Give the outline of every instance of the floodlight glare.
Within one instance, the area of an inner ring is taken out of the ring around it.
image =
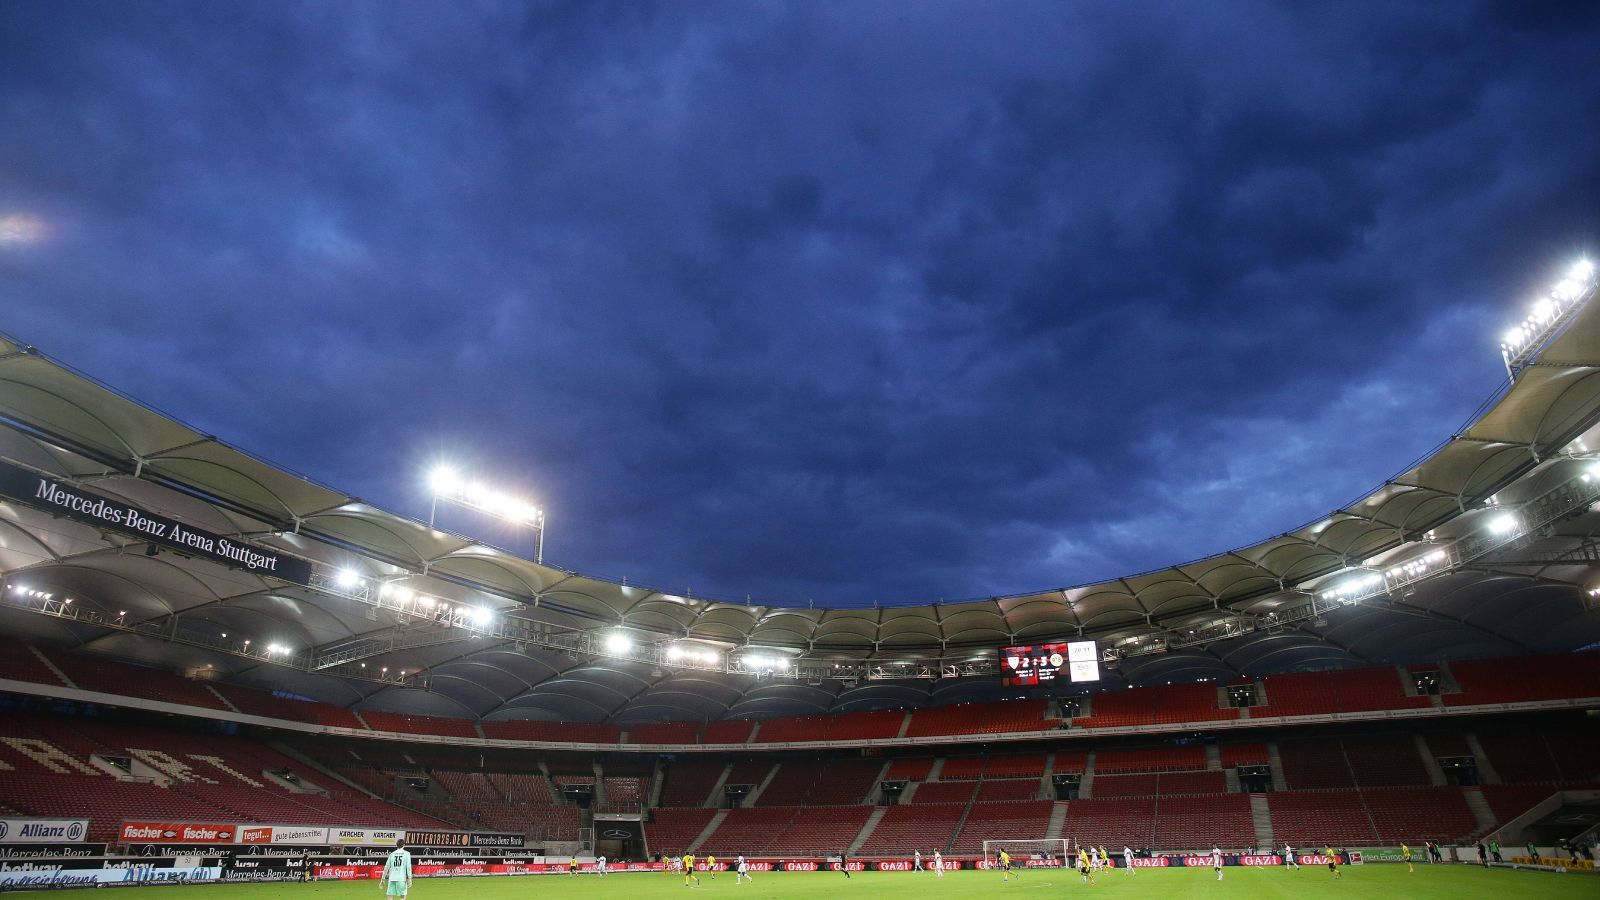
[[[472,616],[475,622],[480,625],[488,623],[492,617],[492,612],[488,608],[482,607],[475,607],[472,612]]]
[[[1502,535],[1511,533],[1518,528],[1518,522],[1515,515],[1508,513],[1503,513],[1489,520],[1488,527],[1493,533]]]
[[[1569,272],[1569,278],[1581,281],[1585,281],[1594,275],[1595,269],[1594,263],[1587,259],[1579,259],[1572,267]]]
[[[606,639],[605,646],[608,651],[615,654],[621,654],[626,653],[632,649],[634,643],[627,636],[619,634],[611,634]]]
[[[348,568],[342,568],[335,573],[335,581],[336,585],[342,588],[349,589],[354,587],[360,583],[360,574],[353,570]]]
[[[430,487],[435,494],[452,495],[459,493],[462,488],[461,476],[455,469],[449,466],[442,465],[437,467],[430,473],[429,480]]]

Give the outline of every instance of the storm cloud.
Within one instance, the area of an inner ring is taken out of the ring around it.
[[[1377,484],[1450,435],[1504,377],[1495,339],[1539,286],[1600,238],[1600,78],[1593,63],[1597,4],[949,3],[24,3],[0,6],[0,212],[42,224],[0,248],[0,329],[227,441],[402,514],[426,515],[421,473],[444,458],[518,486],[549,509],[547,562],[694,595],[831,606],[947,600],[1079,584],[1217,553],[1305,523]]]

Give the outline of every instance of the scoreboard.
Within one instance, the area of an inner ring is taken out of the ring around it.
[[[1029,687],[1053,682],[1065,678],[1073,683],[1099,681],[1099,658],[1096,642],[1084,641],[1007,647],[999,649],[999,661],[1003,685],[1009,687]]]

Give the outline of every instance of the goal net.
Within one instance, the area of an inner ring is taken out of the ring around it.
[[[1069,841],[1065,839],[1049,839],[1027,840],[1007,839],[1009,840],[987,840],[983,842],[984,857],[990,866],[999,865],[999,854],[1003,850],[1009,854],[1014,866],[1025,867],[1030,859],[1045,860],[1053,860],[1056,865],[1065,865],[1066,857],[1069,850]]]

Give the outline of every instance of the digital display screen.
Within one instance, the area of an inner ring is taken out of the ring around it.
[[[1073,642],[1007,647],[999,650],[999,661],[1003,685],[1010,687],[1030,687],[1065,679],[1073,683],[1099,681],[1099,655],[1095,641]]]

